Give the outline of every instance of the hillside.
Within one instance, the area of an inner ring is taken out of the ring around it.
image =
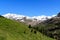
[[[7,19],[3,17],[0,17],[0,40],[53,40],[53,39],[46,36],[42,34],[37,31],[36,35],[34,32],[30,32],[30,30],[27,25],[26,25],[23,23],[17,22],[13,20]]]
[[[50,19],[48,19],[34,26],[35,29],[44,34],[50,37],[55,39],[60,40],[60,14],[59,12],[57,16]]]

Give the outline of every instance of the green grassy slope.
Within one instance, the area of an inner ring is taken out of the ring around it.
[[[17,22],[12,20],[0,17],[0,40],[55,40],[53,39],[48,37],[38,32],[36,33],[38,34],[34,34],[33,32],[30,32],[30,30],[27,25],[26,25],[22,23]],[[25,30],[26,33],[24,33]]]

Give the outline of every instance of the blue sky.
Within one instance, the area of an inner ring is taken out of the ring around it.
[[[43,15],[50,16],[58,13],[59,11],[60,13],[60,0],[0,0],[0,15],[2,15],[8,13],[13,13],[22,15],[33,16],[38,16]]]

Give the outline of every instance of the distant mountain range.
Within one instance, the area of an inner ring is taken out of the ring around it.
[[[57,40],[60,40],[60,13],[59,13],[54,17],[53,17],[50,19],[48,19],[42,22],[37,25],[34,26],[34,30],[35,29],[48,36]]]
[[[3,16],[10,19],[16,20],[20,22],[25,22],[23,23],[34,25],[38,24],[43,21],[51,18],[55,16],[56,15],[48,16],[43,16],[45,15],[39,16],[35,16],[31,17],[22,15],[12,14],[14,13],[10,13],[3,15]]]

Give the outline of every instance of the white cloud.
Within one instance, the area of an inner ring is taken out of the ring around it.
[[[8,14],[3,15],[4,17],[12,19],[17,19],[15,20],[19,19],[23,19],[21,18],[26,17],[28,19],[34,19],[34,18],[38,20],[46,20],[46,18],[50,19],[51,18],[57,15],[47,16],[43,15],[39,16],[34,16],[32,17],[23,15],[19,15],[11,13],[6,13]]]

